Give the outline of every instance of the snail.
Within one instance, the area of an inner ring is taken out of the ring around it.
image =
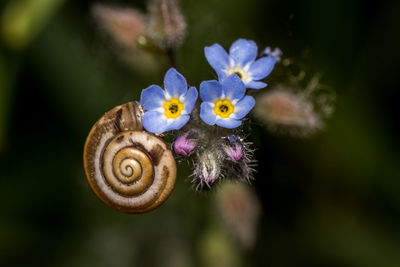
[[[92,128],[86,140],[84,151],[84,167],[88,183],[96,195],[108,206],[122,212],[131,213],[143,213],[154,209],[163,203],[169,196],[175,184],[177,170],[175,160],[171,151],[161,138],[144,130],[141,121],[142,112],[140,106],[135,102],[128,102],[112,109],[99,119]]]

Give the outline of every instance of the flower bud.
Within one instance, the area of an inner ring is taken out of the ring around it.
[[[218,176],[219,170],[219,168],[215,155],[211,153],[209,154],[204,153],[201,158],[200,160],[201,166],[201,179],[205,181],[208,184],[212,184]]]
[[[234,134],[223,138],[223,142],[221,147],[224,153],[223,154],[224,161],[222,169],[223,177],[233,180],[249,181],[253,178],[253,174],[255,163],[253,152],[254,152],[250,147],[251,143],[243,141],[245,140],[239,135]]]
[[[123,47],[127,48],[135,46],[137,37],[145,32],[146,28],[145,16],[137,10],[129,8],[111,7],[100,4],[95,4],[92,8],[93,15],[97,20],[101,28],[114,39],[115,42]]]
[[[244,154],[244,149],[242,145],[238,142],[234,142],[236,143],[231,143],[228,145],[226,145],[223,147],[225,152],[228,156],[230,160],[235,162],[239,161],[243,158]]]
[[[216,202],[219,213],[228,230],[244,249],[249,249],[253,247],[255,243],[257,235],[257,226],[260,214],[260,207],[261,205],[257,197],[251,188],[247,185],[243,183],[222,183],[220,190],[216,196]]]
[[[183,156],[189,156],[192,152],[194,149],[196,145],[196,141],[194,139],[190,139],[189,140],[188,135],[184,135],[180,136],[175,140],[173,144],[173,148],[176,154]]]
[[[197,183],[196,190],[209,189],[216,180],[220,175],[221,171],[220,164],[220,160],[215,151],[211,150],[212,149],[207,149],[198,156],[197,161],[195,165],[194,176],[194,180],[193,182]]]
[[[165,48],[172,48],[178,46],[183,38],[186,28],[186,24],[183,16],[179,9],[178,5],[176,4],[175,0],[151,0],[149,8],[149,13],[148,34],[160,47]]]
[[[322,124],[319,116],[315,111],[312,102],[306,97],[300,94],[284,89],[279,88],[262,95],[257,101],[255,112],[256,116],[257,116],[272,129],[283,130],[298,130],[299,133],[306,134],[321,128]]]

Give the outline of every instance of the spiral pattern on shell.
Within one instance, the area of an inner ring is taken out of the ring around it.
[[[141,113],[137,104],[133,102],[116,107],[104,115],[93,127],[86,141],[84,152],[84,166],[88,182],[92,189],[99,198],[109,206],[120,211],[131,213],[140,213],[149,211],[157,207],[165,201],[170,194],[174,186],[176,178],[176,163],[171,151],[166,145],[162,139],[143,130],[141,122]]]

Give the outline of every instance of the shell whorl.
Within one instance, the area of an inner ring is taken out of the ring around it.
[[[114,108],[108,112],[94,125],[87,138],[84,150],[84,166],[88,182],[92,189],[99,198],[109,206],[120,211],[130,213],[141,213],[149,211],[157,207],[165,201],[170,194],[174,186],[176,178],[176,163],[171,151],[162,139],[142,129],[141,114],[138,105],[134,102],[130,102]]]

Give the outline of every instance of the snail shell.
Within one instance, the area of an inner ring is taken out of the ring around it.
[[[87,138],[84,149],[84,166],[88,182],[95,194],[107,205],[119,211],[130,213],[142,213],[154,209],[163,203],[170,194],[174,186],[176,178],[176,163],[171,151],[162,139],[143,130],[141,119],[142,112],[136,102],[130,102],[114,108],[101,117],[92,128]]]

